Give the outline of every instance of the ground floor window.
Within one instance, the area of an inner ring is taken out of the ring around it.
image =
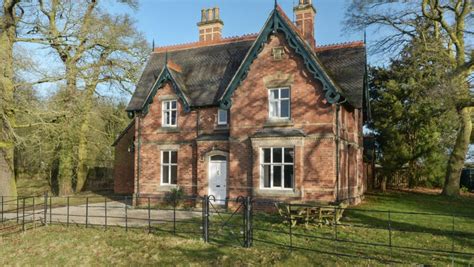
[[[288,189],[292,189],[294,185],[294,148],[261,148],[261,183],[263,188]]]
[[[177,151],[162,151],[161,154],[161,180],[162,184],[177,184]]]

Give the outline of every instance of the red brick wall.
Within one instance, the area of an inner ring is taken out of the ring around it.
[[[247,176],[251,175],[254,189],[260,186],[259,148],[251,147],[249,137],[259,130],[265,127],[268,117],[268,89],[264,82],[265,78],[278,72],[292,75],[291,92],[291,128],[302,129],[308,136],[304,141],[304,145],[295,146],[295,185],[299,192],[295,194],[305,199],[316,198],[332,199],[334,191],[335,172],[334,135],[334,109],[324,98],[321,84],[310,78],[311,74],[306,71],[302,59],[294,55],[282,35],[271,36],[267,44],[251,66],[248,76],[234,94],[232,98],[230,134],[232,138],[230,156],[230,181],[234,187],[245,187]],[[272,47],[284,46],[286,55],[283,60],[274,60],[272,54]],[[286,198],[292,198],[296,196],[292,194]],[[251,168],[252,174],[246,173]],[[243,193],[245,189],[235,192]],[[253,149],[253,154],[248,153]],[[269,193],[268,197],[273,197]]]
[[[292,199],[333,201],[336,197],[336,177],[335,106],[328,103],[324,97],[321,84],[313,79],[310,73],[306,71],[303,60],[289,48],[282,34],[270,37],[264,48],[252,64],[246,78],[232,96],[232,106],[230,110],[230,124],[228,130],[216,127],[217,107],[202,108],[186,113],[178,100],[178,126],[176,130],[165,129],[161,128],[161,103],[164,98],[176,97],[171,85],[167,84],[157,92],[147,114],[141,118],[141,134],[140,161],[136,151],[135,162],[136,170],[140,165],[140,172],[135,171],[135,192],[143,196],[162,194],[170,190],[170,186],[161,186],[161,150],[167,150],[171,147],[178,151],[178,184],[190,195],[203,195],[208,193],[208,156],[212,153],[220,153],[228,156],[228,197],[234,198],[240,195],[253,195],[258,197],[276,199]],[[341,148],[340,193],[342,197],[357,196],[363,191],[361,180],[362,170],[357,169],[361,164],[361,120],[358,111],[342,104],[339,121],[340,121]],[[260,191],[260,148],[272,143],[294,146],[295,150],[295,190],[287,192]],[[276,80],[285,78],[289,84],[291,93],[291,124],[277,126],[268,123],[268,98],[269,80]],[[289,127],[303,130],[307,136],[294,138],[250,138],[254,133],[268,127]],[[221,133],[228,131],[230,136],[229,141],[196,141],[196,137],[201,134]],[[275,60],[272,55],[272,47],[284,46],[285,52],[283,59]]]
[[[185,192],[189,195],[193,194],[195,190],[193,184],[193,166],[195,161],[193,158],[195,147],[193,142],[196,137],[197,111],[185,112],[181,102],[178,99],[177,111],[177,128],[162,128],[162,101],[170,97],[178,98],[177,97],[171,85],[168,82],[164,87],[159,89],[153,100],[148,113],[142,117],[141,122],[142,125],[141,136],[140,171],[137,192],[141,195],[148,195],[163,194],[169,191],[173,186],[161,184],[161,150],[178,150],[178,185],[184,188]]]
[[[134,155],[133,151],[128,151],[134,141],[135,125],[132,125],[125,133],[118,142],[115,146],[114,173],[114,192],[120,194],[130,194],[134,193]]]

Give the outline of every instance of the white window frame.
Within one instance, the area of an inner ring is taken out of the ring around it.
[[[165,127],[177,127],[178,114],[177,110],[178,106],[178,104],[177,100],[164,100],[166,101],[162,101],[162,126]],[[172,124],[172,117],[173,111],[175,114],[175,124]],[[170,114],[169,118],[169,122],[166,122],[166,113],[168,113]],[[172,107],[173,102],[175,102],[175,108]],[[166,108],[166,104],[169,103],[169,108]]]
[[[294,190],[295,184],[295,147],[261,147],[260,150],[260,189],[267,190]],[[284,179],[285,179],[284,174],[284,166],[293,166],[293,178],[291,187],[285,187],[284,184],[285,184]],[[274,176],[273,178],[274,170],[274,166],[281,166],[281,186],[275,188],[273,185]],[[264,187],[264,166],[270,165],[270,187]],[[273,163],[273,149],[282,149],[282,162]],[[289,163],[285,162],[284,157],[284,149],[293,149],[293,162]],[[264,159],[264,149],[271,149],[270,156],[270,162],[265,164]]]
[[[228,110],[222,109],[219,108],[217,114],[218,112],[217,121],[217,125],[228,125],[229,118],[229,114]],[[221,112],[224,112],[226,115],[225,121],[221,121]]]
[[[291,91],[290,87],[282,87],[280,88],[272,88],[268,89],[268,114],[270,119],[290,120],[291,116]],[[282,117],[281,114],[281,104],[282,100],[288,100],[288,117]],[[272,102],[276,102],[277,104],[277,115],[273,116],[271,112],[271,106]],[[288,90],[288,97],[282,98],[281,95],[281,91],[283,90]],[[272,99],[272,92],[277,90],[278,92],[278,99]]]
[[[161,153],[161,177],[160,179],[161,185],[177,185],[177,183],[175,184],[170,181],[172,181],[171,174],[171,168],[172,166],[176,166],[177,169],[176,174],[176,180],[178,180],[178,151],[176,150],[162,150]],[[163,180],[164,166],[168,166],[168,183],[165,183]],[[176,152],[176,163],[172,163],[171,160],[171,154],[172,152]],[[165,153],[168,153],[169,161],[171,162],[165,163],[163,162]]]

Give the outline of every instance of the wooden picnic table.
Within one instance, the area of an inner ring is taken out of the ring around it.
[[[280,215],[284,218],[285,222],[290,223],[292,227],[299,223],[303,223],[307,226],[311,223],[315,223],[320,226],[323,224],[328,224],[339,223],[345,208],[348,206],[346,202],[342,202],[336,205],[332,204],[319,205],[303,203],[276,203],[275,205]]]

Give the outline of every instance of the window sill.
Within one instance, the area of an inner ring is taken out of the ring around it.
[[[265,122],[264,127],[289,127],[294,126],[294,124],[291,119],[269,119]]]
[[[157,190],[157,191],[164,192],[170,191],[171,189],[176,188],[179,186],[176,184],[160,184],[160,186]]]
[[[159,130],[159,132],[178,132],[181,130],[177,127],[173,126],[163,126],[165,127],[161,127]]]
[[[280,197],[278,196],[285,197],[299,197],[301,196],[301,192],[299,190],[295,189],[274,189],[259,188],[255,189],[255,195],[258,196],[269,196]]]
[[[222,125],[217,124],[215,127],[215,130],[227,130],[229,129],[229,125],[228,124]]]

